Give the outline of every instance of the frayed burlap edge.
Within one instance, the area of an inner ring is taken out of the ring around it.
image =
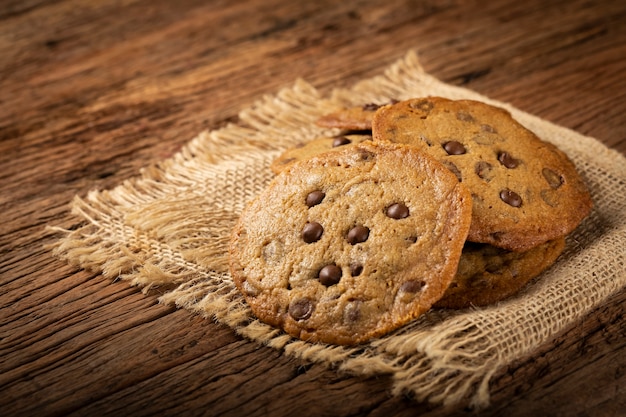
[[[84,221],[76,230],[52,229],[63,235],[53,249],[56,255],[78,267],[101,272],[105,277],[124,279],[147,290],[156,286],[175,286],[159,298],[162,303],[170,303],[224,323],[243,336],[304,360],[319,362],[356,375],[390,374],[394,380],[393,395],[411,394],[419,401],[450,405],[466,402],[479,408],[489,404],[489,382],[494,374],[513,361],[526,357],[625,286],[626,196],[626,158],[599,142],[463,88],[443,83],[424,72],[415,53],[411,51],[381,75],[358,83],[351,88],[335,90],[327,99],[301,79],[292,87],[266,97],[240,113],[239,123],[199,134],[174,157],[143,171],[142,175],[111,190],[90,192],[85,198],[75,197],[71,211]],[[568,239],[566,250],[557,263],[516,297],[487,308],[458,311],[432,311],[390,335],[356,348],[307,343],[290,337],[256,319],[235,288],[228,273],[226,250],[229,232],[246,202],[258,194],[272,177],[268,164],[284,149],[323,134],[338,133],[319,128],[313,123],[319,116],[343,106],[429,95],[479,100],[508,109],[515,118],[543,138],[559,146],[575,163],[592,191],[595,210]]]

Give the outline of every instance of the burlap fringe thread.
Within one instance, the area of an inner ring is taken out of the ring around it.
[[[54,250],[58,256],[79,267],[101,272],[105,277],[124,279],[147,290],[154,286],[175,285],[159,300],[211,317],[231,327],[241,335],[304,360],[324,363],[356,375],[391,374],[394,382],[393,395],[410,393],[418,400],[453,406],[462,401],[478,408],[489,404],[489,383],[493,374],[507,365],[528,355],[626,285],[624,262],[626,235],[626,158],[594,140],[468,90],[443,83],[424,72],[414,51],[409,53],[380,76],[360,82],[351,88],[335,90],[329,98],[322,98],[313,87],[300,80],[291,88],[266,97],[241,113],[239,122],[215,131],[201,133],[172,158],[143,171],[141,176],[107,191],[92,191],[83,199],[76,197],[72,204],[73,212],[85,221],[80,228],[71,231],[55,229],[63,234]],[[393,334],[360,347],[351,348],[305,343],[257,321],[235,288],[228,273],[226,251],[229,232],[246,202],[258,194],[272,177],[268,164],[285,148],[320,135],[338,133],[315,127],[316,117],[343,106],[429,95],[480,100],[509,109],[517,120],[566,152],[578,167],[592,191],[596,210],[569,238],[566,250],[558,262],[518,296],[492,307],[459,311],[432,311]]]

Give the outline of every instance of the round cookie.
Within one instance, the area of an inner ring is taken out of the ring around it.
[[[428,97],[408,100],[380,108],[374,115],[372,128],[374,140],[408,144],[427,152],[445,165],[470,189],[473,200],[472,223],[468,237],[470,241],[485,243],[510,250],[525,251],[539,244],[568,234],[588,215],[592,207],[590,194],[574,166],[564,153],[551,144],[541,140],[533,133],[514,120],[508,111],[476,101],[466,100],[455,101],[437,97]]]
[[[344,130],[372,130],[372,120],[375,113],[382,105],[374,103],[369,103],[362,106],[347,107],[332,113],[327,114],[319,118],[316,123],[318,126],[328,128],[338,128]],[[398,101],[392,99],[388,104],[396,103]]]
[[[471,197],[466,187],[438,162],[412,147],[387,143],[363,143],[294,163],[274,178],[265,190],[247,205],[233,231],[229,248],[230,269],[234,282],[257,317],[295,337],[308,341],[347,345],[361,343],[399,327],[428,310],[443,294],[454,276],[471,218]]]
[[[270,166],[270,169],[277,174],[290,164],[297,161],[311,158],[313,156],[329,151],[340,149],[347,145],[360,143],[366,140],[372,140],[371,134],[347,134],[333,137],[320,137],[286,150],[274,160]]]
[[[486,244],[467,242],[463,250],[456,275],[443,297],[433,307],[459,309],[474,306],[485,306],[505,299],[515,294],[531,280],[536,277],[554,263],[565,248],[565,238],[558,238],[539,245],[525,252],[517,252],[509,251]]]

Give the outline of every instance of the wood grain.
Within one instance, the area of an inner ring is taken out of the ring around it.
[[[0,407],[3,415],[289,415],[344,416],[475,415],[471,410],[445,410],[389,394],[391,383],[386,377],[356,378],[316,365],[308,365],[242,339],[225,326],[157,303],[158,291],[146,295],[122,282],[73,268],[53,258],[46,246],[55,240],[45,225],[73,226],[77,219],[69,214],[70,199],[94,189],[108,189],[137,174],[144,167],[171,156],[196,134],[237,120],[237,112],[265,94],[272,94],[302,77],[323,92],[376,75],[411,49],[416,49],[426,70],[444,81],[469,88],[595,138],[626,154],[626,4],[622,1],[462,0],[318,2],[161,0],[7,0],[0,7],[0,206],[3,217],[0,225]],[[528,358],[503,370],[492,382],[493,405],[479,415],[494,416],[619,416],[626,407],[626,292],[622,292]]]

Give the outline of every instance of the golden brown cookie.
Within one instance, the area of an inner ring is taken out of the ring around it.
[[[269,168],[276,174],[280,172],[292,163],[300,160],[312,158],[311,157],[325,152],[339,149],[347,145],[360,143],[366,140],[372,140],[371,134],[347,134],[333,137],[320,137],[286,150],[273,161]]]
[[[562,252],[565,246],[565,238],[558,238],[537,246],[525,252],[517,252],[509,251],[486,244],[482,244],[467,242],[463,250],[455,278],[442,298],[436,303],[434,307],[459,309],[474,306],[485,306],[505,299],[515,294],[531,280],[536,277],[553,264]]]
[[[383,105],[374,103],[369,103],[361,106],[347,107],[332,113],[320,117],[316,122],[318,126],[328,128],[338,128],[344,130],[371,130],[372,126],[372,120],[374,113]],[[397,102],[396,100],[392,100],[386,104],[391,104]]]
[[[514,120],[508,111],[476,101],[466,100],[456,101],[435,97],[408,100],[380,108],[375,114],[372,127],[374,140],[408,144],[427,152],[445,165],[470,189],[473,199],[473,216],[468,241],[487,243],[510,250],[525,251],[543,242],[567,235],[588,215],[592,207],[590,194],[574,166],[564,153],[551,144],[541,140],[533,133]]]
[[[303,340],[345,345],[361,343],[397,328],[425,312],[442,296],[454,276],[471,218],[471,198],[466,188],[441,164],[414,148],[395,144],[365,142],[295,163],[276,176],[262,193],[247,205],[232,233],[229,251],[231,276],[256,316],[261,320]]]

